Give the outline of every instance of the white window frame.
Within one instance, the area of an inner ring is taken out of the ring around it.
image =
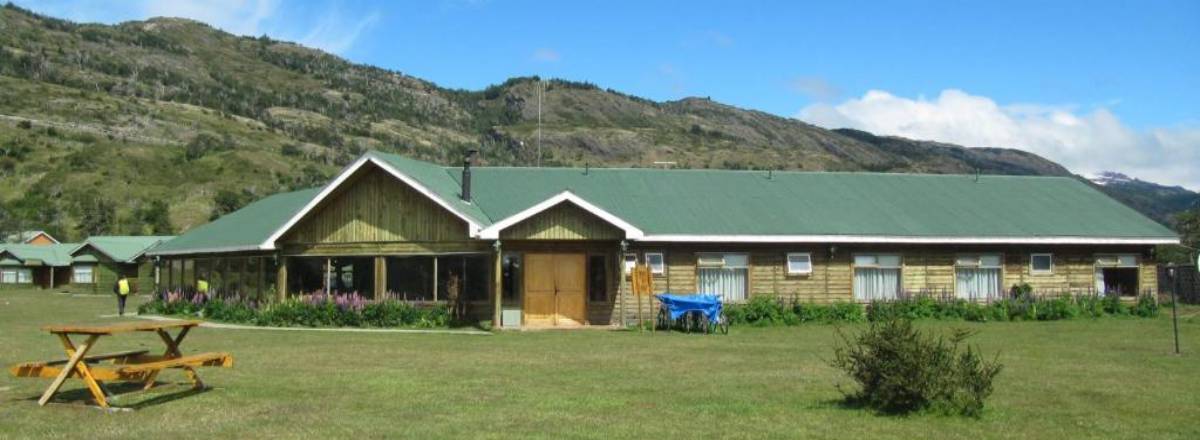
[[[862,253],[853,255],[853,259],[854,267],[889,269],[902,269],[903,265],[903,258],[900,254],[890,253]],[[878,261],[880,257],[897,257],[897,264],[894,266],[879,265]],[[869,264],[860,264],[858,261],[859,257],[873,257],[876,262]]]
[[[1101,268],[1139,268],[1139,257],[1135,254],[1095,254],[1094,265]],[[1122,257],[1129,257],[1133,260],[1132,264],[1122,264]],[[1101,259],[1113,259],[1116,261],[1109,262],[1105,261],[1101,261]]]
[[[1030,256],[1029,270],[1031,275],[1052,275],[1054,272],[1054,259],[1052,253],[1032,253]],[[1047,257],[1050,261],[1050,266],[1048,270],[1040,270],[1035,267],[1034,262],[1037,257]]]
[[[7,284],[16,284],[17,276],[17,269],[10,267],[0,268],[0,283]]]
[[[955,257],[955,267],[987,269],[1001,269],[1003,266],[1003,255],[996,253],[982,253],[978,254],[960,254]],[[997,265],[983,265],[983,257],[997,257]],[[965,264],[960,262],[965,259],[972,259],[975,261]]]
[[[811,253],[807,252],[794,252],[792,253],[787,253],[785,263],[788,275],[810,275],[813,271],[813,265]],[[807,269],[799,268],[792,268],[793,258],[803,258],[807,266]]]
[[[96,265],[86,264],[78,264],[73,266],[72,267],[72,272],[71,283],[76,284],[95,284],[95,273]],[[79,281],[79,270],[82,268],[88,268],[88,281]]]
[[[651,275],[661,275],[665,274],[665,254],[662,252],[645,252],[643,255],[643,260],[650,269]],[[658,263],[657,265],[652,262],[652,256],[658,258]]]
[[[32,269],[26,268],[18,268],[16,272],[17,272],[17,284],[33,284],[33,276]]]
[[[852,297],[857,299],[860,292],[855,292],[853,288],[854,283],[854,279],[857,275],[856,270],[860,268],[869,269],[894,269],[898,271],[898,280],[896,294],[896,298],[900,298],[904,293],[904,260],[903,255],[896,253],[865,252],[852,254],[851,261],[851,273]],[[897,262],[895,266],[889,265],[880,265],[879,261],[881,257],[895,257]],[[859,264],[860,257],[872,257],[875,262],[868,264]]]
[[[699,282],[699,270],[710,269],[718,269],[745,270],[744,298],[736,300],[728,300],[737,303],[749,300],[752,296],[751,285],[751,254],[748,252],[697,252],[696,257],[697,283]],[[731,265],[729,256],[743,257],[745,261],[745,265]],[[719,265],[715,257],[720,257]],[[703,259],[708,259],[708,262],[702,262]]]
[[[633,269],[637,264],[639,260],[637,253],[624,253],[622,261],[623,271],[624,275],[628,276],[631,275]]]

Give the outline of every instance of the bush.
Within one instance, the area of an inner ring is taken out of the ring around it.
[[[732,324],[744,324],[758,326],[781,325],[796,325],[813,322],[825,323],[844,322],[862,322],[866,320],[866,315],[861,304],[849,302],[840,302],[828,304],[803,303],[795,302],[789,305],[775,298],[762,296],[757,296],[742,304],[729,304],[725,306],[726,316]]]
[[[1152,295],[1144,294],[1139,296],[1135,305],[1132,311],[1133,315],[1141,317],[1157,317],[1159,312],[1160,306],[1156,299]]]
[[[210,320],[264,326],[289,327],[413,327],[428,328],[445,327],[451,324],[449,309],[445,306],[419,308],[409,303],[391,300],[371,302],[356,294],[332,295],[319,294],[304,296],[262,306],[255,303],[234,299],[208,298],[200,294],[187,295],[175,292],[161,294],[152,301],[139,305],[139,313],[184,316],[197,316]]]
[[[859,385],[857,390],[845,395],[849,403],[860,405],[885,413],[905,413],[928,410],[972,416],[979,416],[984,408],[984,402],[991,393],[993,380],[1003,367],[996,361],[984,361],[978,351],[968,346],[960,351],[960,346],[971,333],[956,330],[950,338],[928,336],[915,329],[908,319],[890,319],[872,323],[868,330],[852,338],[841,333],[842,342],[835,350],[831,365],[845,372]]]

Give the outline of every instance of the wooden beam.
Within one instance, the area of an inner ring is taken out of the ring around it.
[[[497,329],[501,328],[502,306],[502,253],[501,244],[498,239],[494,245],[495,250],[494,257],[493,287],[494,309],[493,323],[492,328]]]
[[[288,279],[288,263],[288,257],[282,256],[278,258],[278,264],[276,270],[276,292],[278,301],[282,302],[282,301],[286,300],[288,289],[287,285]]]
[[[374,299],[378,300],[383,299],[387,289],[387,266],[386,257],[380,256],[375,256],[374,289]]]

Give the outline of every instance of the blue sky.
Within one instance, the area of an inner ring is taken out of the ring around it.
[[[660,101],[695,95],[830,127],[849,126],[876,132],[980,146],[1018,147],[1042,154],[1084,174],[1112,169],[1147,179],[1200,189],[1200,178],[1191,173],[1200,163],[1200,2],[789,2],[549,2],[482,0],[411,2],[236,0],[156,2],[148,1],[50,0],[16,2],[38,11],[76,20],[114,22],[157,15],[188,16],[239,34],[265,34],[331,50],[355,61],[394,69],[451,87],[476,89],[522,74],[587,81]]]

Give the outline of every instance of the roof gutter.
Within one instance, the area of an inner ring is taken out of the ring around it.
[[[1160,245],[1179,244],[1179,238],[1159,237],[1090,237],[1068,236],[1030,237],[990,237],[984,236],[972,237],[918,236],[841,235],[701,235],[679,234],[661,234],[657,235],[646,235],[634,240],[644,242],[691,242],[714,243],[839,243],[888,244],[994,244],[1087,245]]]

